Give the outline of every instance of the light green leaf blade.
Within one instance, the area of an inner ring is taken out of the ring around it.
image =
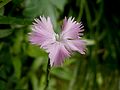
[[[12,0],[0,0],[0,9],[2,7],[11,1]]]
[[[13,31],[12,29],[0,29],[0,38],[4,38],[10,35]]]
[[[15,24],[24,25],[28,25],[32,24],[32,20],[30,19],[22,19],[14,17],[6,16],[0,16],[0,24]]]
[[[28,17],[33,18],[40,16],[40,15],[43,16],[43,15],[51,17],[52,22],[55,28],[56,28],[57,24],[57,20],[60,12],[57,11],[57,7],[58,8],[61,10],[63,10],[64,6],[66,2],[66,0],[61,0],[57,1],[53,0],[26,0],[25,3],[25,8],[23,12],[24,16]]]
[[[21,75],[21,66],[22,68],[21,59],[20,61],[19,57],[14,57],[12,61],[14,69],[14,72],[15,76],[19,79]]]

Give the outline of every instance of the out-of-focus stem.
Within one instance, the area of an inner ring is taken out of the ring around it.
[[[68,90],[73,90],[74,87],[76,83],[77,79],[79,75],[78,75],[80,71],[81,61],[79,60],[80,61],[75,64],[77,64],[75,69],[74,70],[74,74],[72,80],[70,82]],[[74,88],[74,90],[75,90],[75,89]]]
[[[50,66],[50,59],[48,59],[47,69],[46,72],[47,70],[46,77],[46,84],[44,90],[47,90],[49,85],[49,78]]]

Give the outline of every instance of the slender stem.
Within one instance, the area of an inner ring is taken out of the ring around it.
[[[49,78],[50,66],[50,59],[48,59],[47,69],[46,72],[47,70],[46,77],[46,85],[44,89],[45,90],[47,90],[49,85]]]

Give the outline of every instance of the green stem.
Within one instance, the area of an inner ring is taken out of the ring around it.
[[[45,90],[47,90],[49,85],[49,78],[50,66],[50,59],[48,59],[47,69],[46,72],[47,70],[46,77],[46,85],[44,89]]]

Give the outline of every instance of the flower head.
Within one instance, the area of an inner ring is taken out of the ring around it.
[[[44,15],[42,18],[40,15],[40,19],[35,19],[35,21],[32,26],[32,31],[29,35],[29,39],[32,44],[34,44],[38,45],[45,50],[46,50],[47,53],[49,53],[50,63],[51,66],[57,66],[62,64],[65,58],[70,57],[70,56],[74,50],[75,51],[76,51],[82,54],[86,54],[85,53],[86,46],[85,43],[81,38],[81,37],[83,34],[82,32],[84,31],[83,26],[81,22],[79,23],[73,20],[75,19],[71,17],[67,19],[66,16],[63,22],[62,28],[61,29],[61,33],[59,35],[54,32],[51,20],[50,21],[50,17],[45,18]]]

